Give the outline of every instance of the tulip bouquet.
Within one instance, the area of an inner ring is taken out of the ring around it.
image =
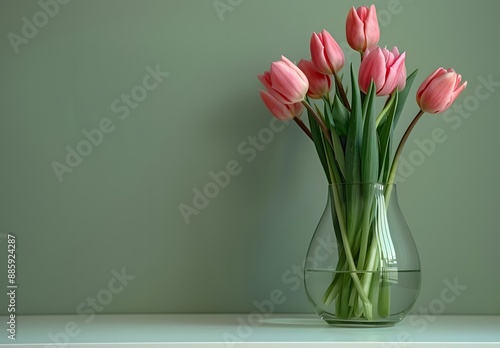
[[[388,297],[378,295],[377,314],[373,313],[374,301],[369,292],[372,287],[370,276],[358,276],[356,270],[376,271],[379,264],[374,258],[381,257],[381,252],[369,253],[370,241],[375,238],[370,224],[374,213],[373,201],[359,198],[371,196],[369,192],[361,192],[353,183],[386,183],[385,201],[390,198],[391,185],[394,181],[400,155],[411,132],[424,113],[436,114],[445,111],[466,87],[466,82],[461,83],[461,76],[452,69],[439,68],[423,81],[416,94],[416,101],[420,110],[408,126],[395,151],[393,132],[399,120],[417,71],[407,76],[405,63],[406,53],[400,53],[396,47],[391,50],[377,46],[380,36],[375,6],[352,8],[347,16],[346,27],[347,41],[351,48],[360,53],[361,61],[357,73],[351,63],[350,70],[350,94],[340,72],[345,64],[344,53],[332,36],[325,30],[319,33],[313,33],[310,42],[311,60],[302,60],[296,65],[284,56],[278,61],[272,63],[270,69],[258,77],[266,90],[260,90],[261,98],[271,113],[280,120],[293,120],[313,142],[328,181],[334,188],[337,239],[343,255],[339,260],[337,271],[351,271],[352,278],[334,277],[322,300],[327,304],[339,298],[341,291],[346,285],[352,289],[348,300],[338,303],[336,308],[337,314],[350,318],[363,317],[369,319],[387,315],[389,311]],[[304,107],[307,111],[307,123],[302,122],[301,116]],[[377,97],[383,98],[383,107],[376,108]],[[343,187],[336,184],[348,184]]]

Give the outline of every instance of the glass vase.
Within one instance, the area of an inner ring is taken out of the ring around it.
[[[420,263],[417,249],[408,226],[398,204],[396,188],[393,184],[371,183],[367,184],[336,184],[328,186],[328,198],[326,207],[313,236],[308,249],[304,269],[304,279],[307,296],[317,314],[329,324],[340,326],[391,326],[400,321],[409,313],[418,296],[421,282]]]

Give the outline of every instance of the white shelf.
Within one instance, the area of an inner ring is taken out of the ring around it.
[[[330,326],[313,315],[274,314],[257,322],[246,314],[174,314],[170,315],[98,315],[92,318],[88,315],[33,316],[17,316],[16,341],[7,340],[5,327],[7,318],[1,316],[2,328],[0,343],[7,344],[14,344],[18,347],[37,347],[50,345],[52,347],[124,347],[128,348],[145,347],[208,347],[212,348],[247,347],[363,347],[400,348],[420,346],[435,347],[475,347],[479,346],[500,347],[500,316],[412,316],[390,328],[343,328]],[[234,342],[238,339],[245,344],[225,342],[231,338]],[[57,337],[57,346],[51,337]]]

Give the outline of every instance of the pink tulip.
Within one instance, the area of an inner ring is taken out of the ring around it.
[[[309,83],[306,76],[298,67],[285,57],[281,56],[281,61],[273,62],[271,65],[271,69],[258,77],[261,82],[272,96],[280,102],[284,104],[292,104],[302,102],[305,98],[309,87]]]
[[[307,94],[310,98],[315,99],[320,99],[324,96],[328,94],[331,89],[332,85],[332,81],[330,76],[318,72],[314,65],[311,61],[306,60],[302,59],[304,60],[299,61],[298,66],[303,72],[306,76],[309,82],[309,89]]]
[[[327,74],[332,74],[340,71],[344,64],[344,53],[340,47],[330,34],[325,29],[320,33],[313,33],[310,42],[310,47],[312,62],[320,73]]]
[[[262,99],[267,108],[268,108],[275,117],[281,120],[285,120],[300,116],[302,112],[303,108],[302,103],[288,104],[284,104],[280,102],[268,92],[261,90],[259,90]]]
[[[376,46],[380,37],[380,32],[377,17],[376,9],[374,5],[372,5],[368,8],[363,6],[356,9],[352,7],[348,14],[346,25],[346,34],[349,45],[355,50],[360,52],[364,52],[369,48]]]
[[[406,85],[406,81],[407,73],[405,63],[403,63],[402,71],[401,72],[398,76],[398,81],[396,86],[398,90],[398,91],[402,91],[404,89]],[[397,50],[397,48],[393,48],[396,50]]]
[[[462,77],[451,68],[447,69],[440,67],[428,77],[424,81],[418,89],[416,99],[418,104],[422,111],[433,114],[442,112],[448,109],[455,100],[466,87],[467,85],[467,81],[460,85]]]
[[[379,97],[389,95],[397,88],[401,91],[405,86],[406,82],[405,53],[400,54],[396,47],[391,51],[377,47],[366,50],[364,59],[361,64],[358,78],[360,90],[367,94],[372,79],[375,83],[376,93]]]

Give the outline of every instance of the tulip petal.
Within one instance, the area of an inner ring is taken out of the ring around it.
[[[267,71],[263,74],[258,75],[258,77],[259,81],[263,84],[265,88],[269,91],[272,89],[271,80],[269,71]]]
[[[273,115],[277,118],[281,120],[286,120],[292,118],[290,111],[285,105],[281,103],[269,93],[263,90],[259,90],[261,98],[266,106]]]
[[[303,82],[307,82],[308,81],[306,75],[292,62],[287,58],[285,56],[281,56],[282,61],[288,66],[301,78]]]
[[[346,22],[346,35],[349,45],[355,50],[363,53],[368,48],[376,46],[380,37],[380,31],[375,6],[371,4],[370,8],[363,6],[356,8],[352,7],[348,14]]]
[[[361,22],[364,22],[366,19],[368,15],[368,8],[364,6],[361,6],[356,9],[355,8],[356,13],[359,18]]]
[[[447,73],[432,80],[421,94],[420,103],[419,105],[423,111],[430,113],[438,113],[444,110],[447,106],[451,105],[455,84],[456,77],[454,73]]]
[[[366,48],[366,43],[364,23],[360,18],[356,10],[353,6],[348,14],[346,22],[346,35],[348,43],[353,49],[359,52],[363,52]]]
[[[327,94],[330,90],[332,86],[332,81],[330,76],[318,72],[313,63],[310,61],[302,59],[298,64],[298,68],[305,74],[309,82],[308,96],[313,99],[320,99]]]
[[[273,62],[271,66],[271,78],[273,90],[279,92],[284,98],[284,100],[280,100],[281,102],[286,103],[291,103],[295,102],[294,98],[299,94],[293,83],[294,78],[291,72],[284,63],[280,62]]]
[[[377,92],[377,96],[383,96],[391,94],[398,86],[402,73],[406,71],[405,66],[405,58],[406,54],[405,52],[395,59],[393,65],[388,68],[384,86]],[[390,55],[394,55],[391,52]]]
[[[341,70],[344,64],[344,55],[342,50],[330,34],[324,29],[320,34],[313,33],[310,42],[310,46],[312,61],[318,71],[324,74],[332,74]]]
[[[453,89],[457,90],[457,88],[459,88],[461,82],[462,76],[459,74],[458,73],[456,79],[455,88]]]
[[[272,85],[271,76],[269,71],[267,71],[263,74],[258,75],[258,77],[259,81],[263,84],[267,91],[272,95],[278,100],[283,103],[287,102],[288,101],[286,97],[284,96],[279,92],[273,89]]]
[[[380,47],[375,46],[373,47],[367,48],[365,52],[365,56],[364,54],[365,57],[371,52],[377,49],[378,48]]]
[[[344,55],[342,50],[338,44],[331,35],[330,33],[323,29],[322,35],[323,33],[323,41],[325,49],[325,55],[328,61],[332,73],[337,72],[341,70],[344,64]]]
[[[322,40],[317,33],[313,33],[311,38],[310,45],[310,49],[312,61],[318,71],[325,74],[330,74],[331,72],[324,53],[324,48]]]
[[[376,9],[374,5],[372,4],[369,9],[367,15],[366,19],[364,21],[364,32],[366,40],[365,49],[377,45],[380,38],[380,31],[377,16]]]
[[[272,89],[280,94],[280,97],[272,93],[279,101],[286,104],[290,104],[300,102],[305,98],[309,85],[306,77],[303,72],[286,58],[282,57],[282,61],[273,62],[271,65],[270,75],[271,79]]]
[[[385,83],[386,72],[385,63],[385,58],[383,53],[381,49],[378,47],[364,57],[360,67],[358,80],[360,89],[365,93],[367,93],[372,79],[375,84],[377,90],[382,89]]]
[[[424,80],[417,91],[417,103],[418,103],[424,90],[425,90],[431,81],[447,72],[447,70],[441,67],[437,69],[434,72]]]
[[[406,68],[406,64],[404,63],[402,66],[401,72],[399,74],[399,78],[397,83],[397,87],[399,91],[401,91],[405,88],[406,84],[407,72]]]
[[[279,91],[273,88],[274,89],[269,90],[269,93],[276,99],[280,102],[284,104],[290,104],[291,102],[287,96],[283,94]]]
[[[441,67],[436,70],[428,77],[424,81],[419,88],[417,92],[417,103],[420,107],[422,111],[427,112],[432,114],[442,112],[449,108],[456,99],[463,91],[467,87],[467,82],[465,82],[461,85],[462,76],[456,73],[454,69],[451,68],[447,69]]]
[[[451,105],[456,99],[463,91],[466,87],[467,85],[467,81],[465,81],[462,85],[455,89],[455,90],[453,93],[451,99],[450,97],[450,101],[441,112],[444,111],[450,107]],[[461,76],[459,74],[459,76],[461,80]],[[457,81],[459,80],[458,78]]]
[[[287,106],[289,109],[292,116],[293,117],[298,117],[302,114],[303,110],[303,106],[302,103],[297,103],[288,105]]]

